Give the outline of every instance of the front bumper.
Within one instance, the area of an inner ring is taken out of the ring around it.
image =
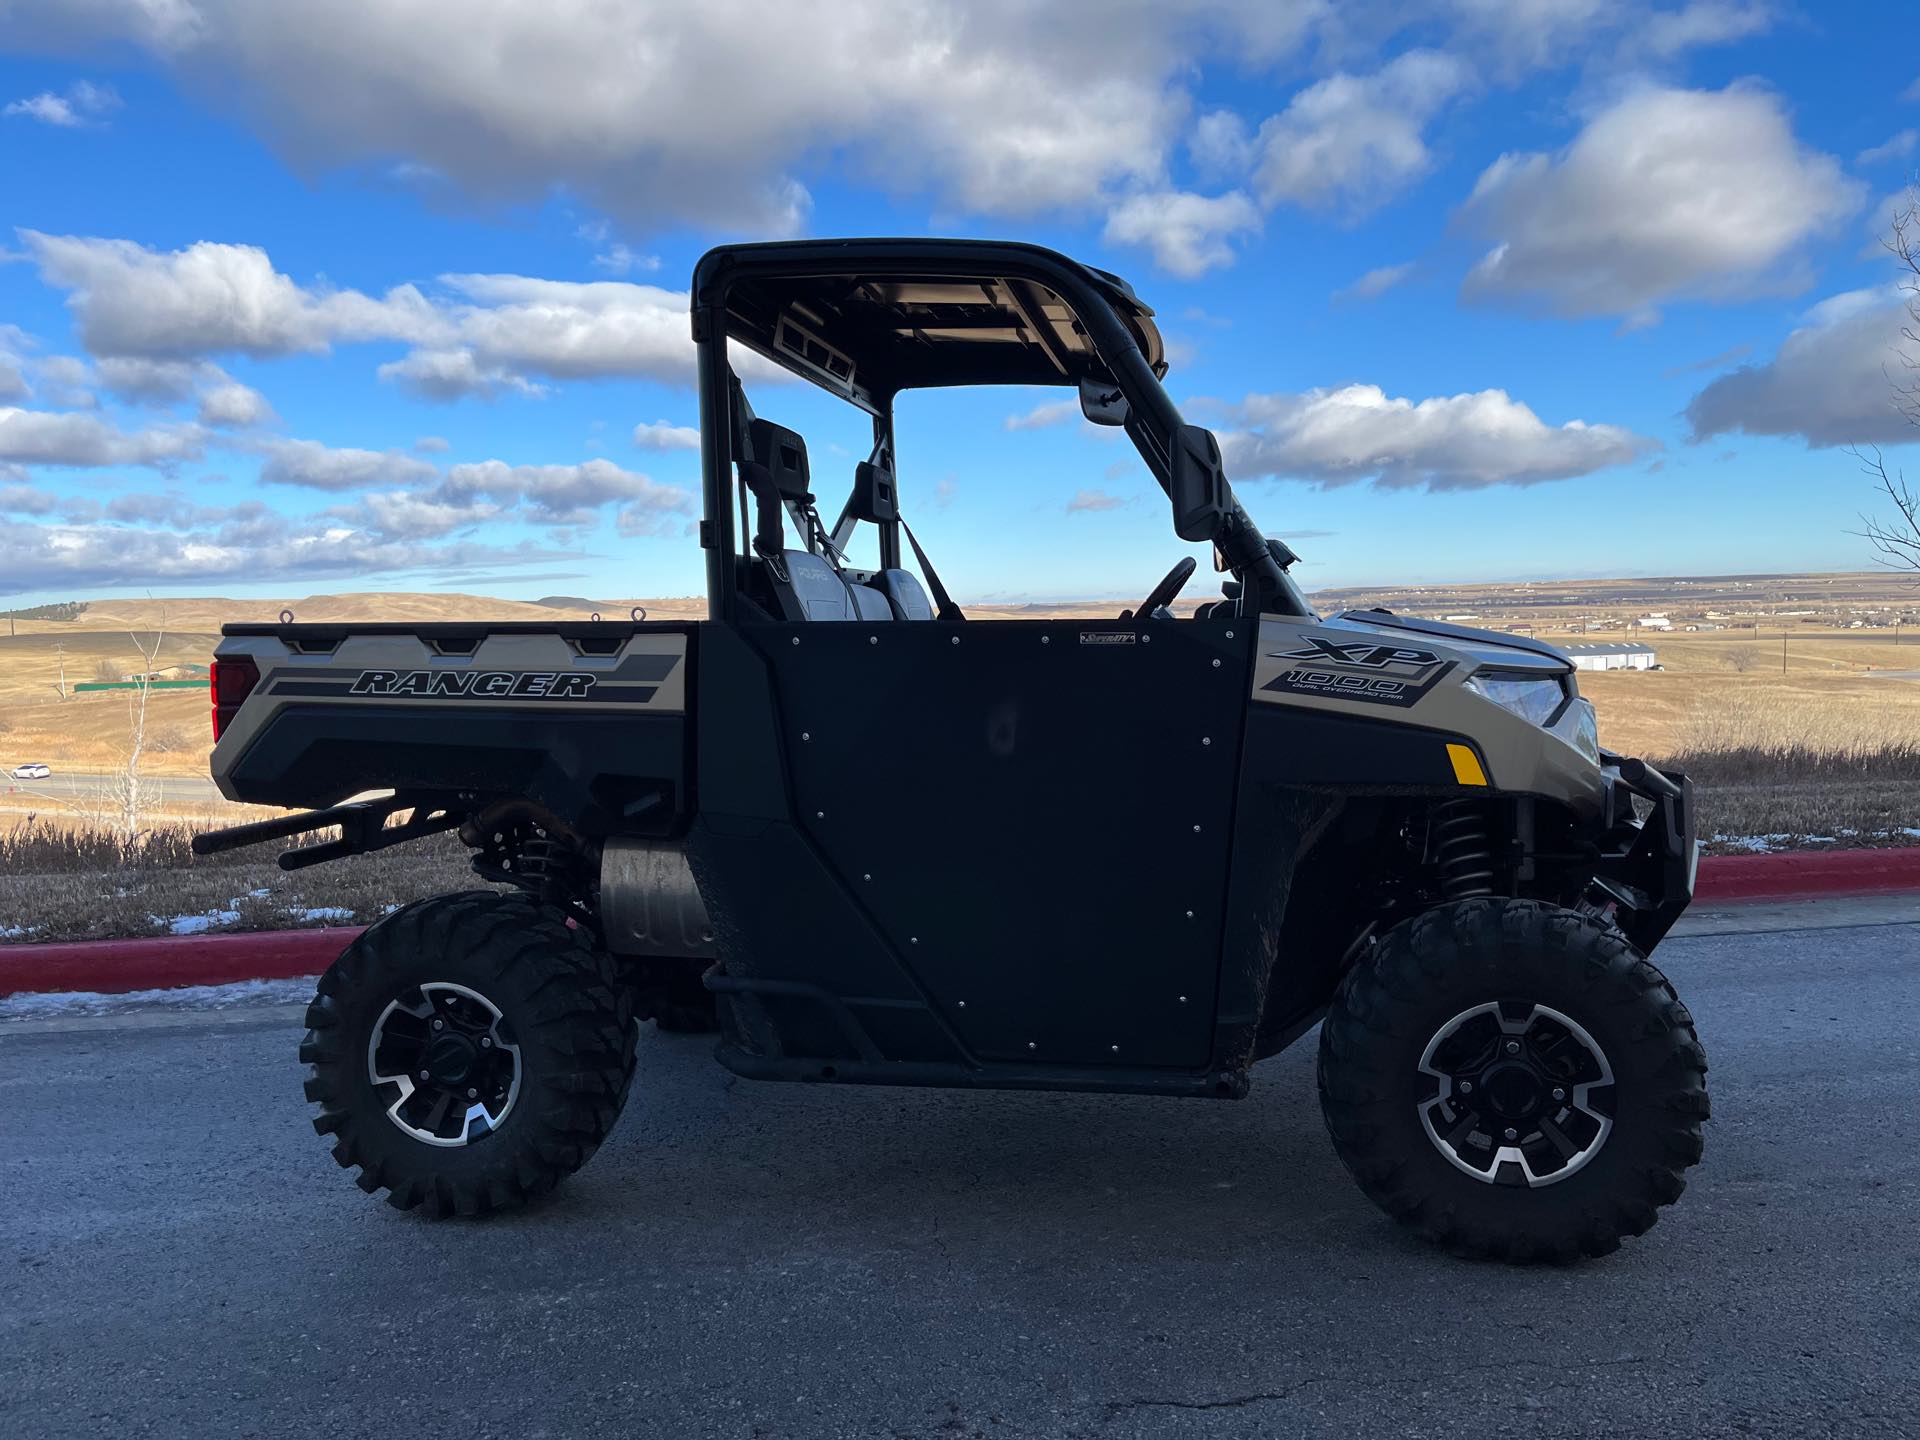
[[[1693,899],[1699,852],[1692,782],[1680,771],[1660,771],[1642,761],[1601,752],[1606,786],[1606,827],[1601,856],[1593,875],[1591,901],[1609,912],[1611,919],[1643,953],[1651,953]],[[1634,802],[1637,797],[1652,807],[1642,816]]]

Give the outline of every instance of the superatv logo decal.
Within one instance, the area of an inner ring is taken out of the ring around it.
[[[1079,636],[1079,643],[1084,646],[1130,646],[1136,644],[1136,635],[1131,631],[1080,631]]]
[[[406,696],[426,698],[457,697],[497,699],[543,699],[560,700],[585,698],[596,683],[596,675],[574,672],[426,671],[365,670],[351,683],[350,694],[374,696]]]
[[[1368,639],[1305,635],[1302,648],[1270,652],[1268,658],[1296,662],[1260,687],[1264,691],[1337,698],[1405,708],[1415,705],[1454,665],[1431,651]]]

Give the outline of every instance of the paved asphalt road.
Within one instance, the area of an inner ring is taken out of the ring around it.
[[[11,808],[30,807],[39,798],[79,799],[103,794],[116,783],[114,777],[98,774],[67,773],[57,770],[49,778],[38,780],[15,780],[0,770],[0,802]],[[209,777],[147,776],[142,777],[142,788],[149,806],[174,805],[204,805],[218,802],[221,798]]]
[[[709,1061],[706,1041],[647,1035],[629,1113],[596,1162],[538,1211],[498,1222],[435,1224],[367,1200],[331,1164],[307,1124],[289,1009],[10,1024],[0,1036],[0,1432],[12,1438],[114,1435],[921,1437],[1523,1436],[1915,1435],[1920,1382],[1920,924],[1675,939],[1661,956],[1696,1013],[1713,1063],[1708,1158],[1678,1208],[1612,1259],[1563,1270],[1523,1270],[1454,1261],[1407,1238],[1363,1201],[1333,1157],[1312,1098],[1310,1044],[1265,1065],[1245,1103],[818,1089],[735,1082]]]

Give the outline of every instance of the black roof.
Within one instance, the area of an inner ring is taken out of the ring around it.
[[[1124,280],[1045,248],[1017,242],[904,238],[793,241],[722,246],[707,253],[694,272],[694,304],[724,288],[730,338],[865,408],[878,409],[897,391],[919,387],[994,383],[1077,385],[1085,376],[1103,374],[1082,311],[1104,302],[1120,320],[1157,374],[1166,369],[1164,344],[1147,308]]]

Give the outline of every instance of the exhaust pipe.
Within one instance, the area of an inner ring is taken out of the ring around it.
[[[677,845],[622,838],[605,841],[601,859],[599,912],[607,949],[618,955],[688,958],[718,958],[710,918],[686,858]]]

